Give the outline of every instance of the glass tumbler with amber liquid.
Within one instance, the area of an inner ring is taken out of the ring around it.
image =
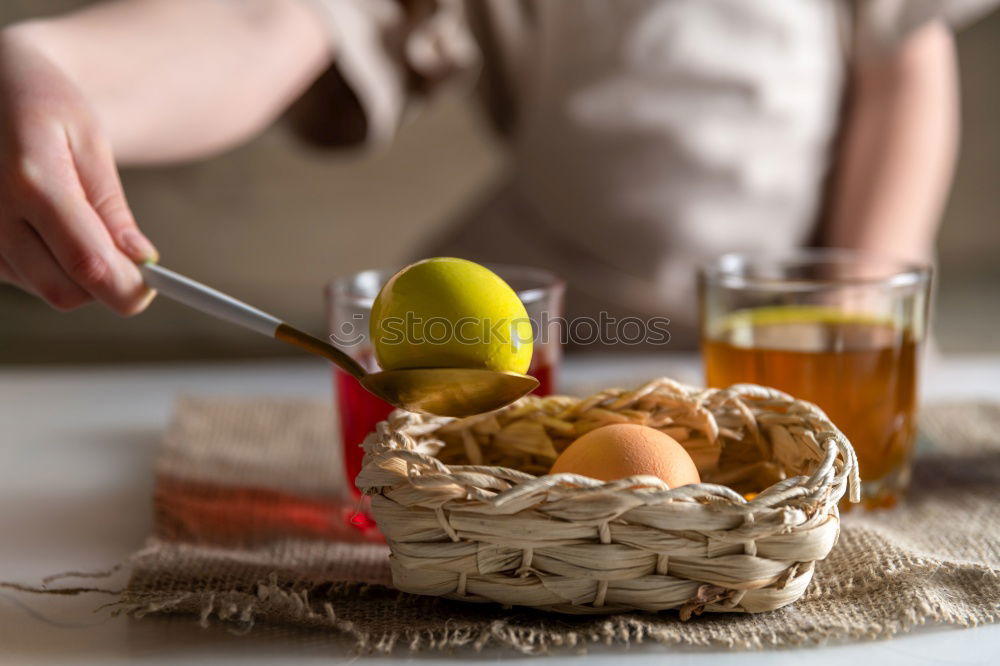
[[[908,485],[916,428],[918,365],[921,344],[926,334],[931,276],[929,267],[842,250],[802,250],[786,256],[727,255],[703,267],[699,276],[702,348],[707,386],[724,387],[738,383],[751,383],[772,387],[818,405],[850,440],[858,456],[864,506],[869,509],[895,506]]]

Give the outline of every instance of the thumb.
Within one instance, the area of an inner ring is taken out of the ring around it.
[[[87,198],[105,225],[115,245],[134,262],[157,261],[159,254],[152,242],[140,231],[126,199],[110,145],[102,138],[92,137],[88,140],[77,142],[73,152],[79,179]]]

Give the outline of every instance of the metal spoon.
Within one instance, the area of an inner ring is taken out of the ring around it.
[[[150,262],[139,265],[145,284],[170,298],[202,312],[244,327],[328,359],[356,378],[365,389],[394,406],[407,410],[443,416],[464,417],[497,409],[507,405],[538,387],[538,381],[530,376],[516,373],[464,368],[428,368],[392,370],[369,373],[356,361],[339,349],[247,304],[191,279]]]

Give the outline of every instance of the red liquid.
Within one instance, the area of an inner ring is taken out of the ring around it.
[[[363,389],[356,379],[342,370],[334,367],[334,380],[344,456],[344,467],[350,490],[356,496],[361,496],[354,482],[362,467],[363,451],[361,444],[367,435],[374,430],[377,423],[383,420],[393,411],[394,407]]]
[[[553,366],[543,362],[538,365],[529,368],[528,374],[534,377],[539,381],[539,385],[531,394],[542,396],[550,395],[553,393],[555,384],[555,371]]]
[[[377,424],[388,416],[394,408],[390,405],[367,391],[350,375],[335,366],[334,371],[334,381],[344,455],[345,472],[352,493],[356,496],[360,495],[354,482],[362,467],[363,451],[361,444],[367,435],[374,430]],[[553,366],[546,364],[541,364],[536,367],[529,368],[529,374],[539,380],[539,385],[533,393],[544,396],[552,393],[555,381],[555,372]]]

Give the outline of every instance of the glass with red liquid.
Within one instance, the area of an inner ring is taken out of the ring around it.
[[[485,264],[512,287],[521,299],[532,322],[534,337],[532,363],[527,373],[539,380],[538,395],[550,395],[555,388],[561,352],[559,328],[562,316],[564,284],[558,277],[546,270],[528,267],[497,264]],[[370,371],[378,370],[368,335],[370,309],[381,287],[399,269],[385,270],[373,269],[335,280],[326,289],[330,340]],[[339,419],[345,473],[351,493],[359,497],[354,481],[362,466],[363,451],[360,445],[368,434],[394,410],[392,406],[364,390],[354,378],[334,366],[335,405]],[[362,515],[354,519],[356,524],[368,523]]]

